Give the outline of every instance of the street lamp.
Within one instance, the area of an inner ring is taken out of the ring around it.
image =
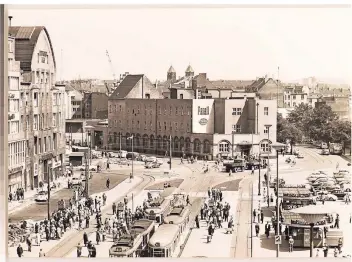
[[[127,140],[131,140],[132,153],[132,157],[131,170],[132,168],[131,172],[132,171],[131,175],[133,178],[134,168],[134,155],[135,157],[133,149],[134,145],[134,137],[132,134],[132,136],[127,138]]]
[[[280,216],[279,199],[279,160],[278,162],[279,156],[279,152],[283,151],[284,145],[280,144],[275,144],[277,145],[272,145],[272,149],[273,147],[276,151],[276,229],[277,235],[281,235],[279,233]],[[276,257],[279,257],[280,245],[281,244],[277,244]]]
[[[267,177],[266,181],[267,187],[267,205],[269,208],[270,204],[269,189],[270,173],[269,174],[270,168],[270,160],[269,162],[271,150],[270,139],[270,128],[272,125],[268,124],[270,125],[265,125],[266,130],[268,135],[268,139],[267,137],[268,142],[267,157],[268,157],[267,164]]]

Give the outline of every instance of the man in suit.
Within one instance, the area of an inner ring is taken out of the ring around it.
[[[268,221],[267,222],[265,226],[265,233],[267,238],[269,238],[270,230],[271,227]]]

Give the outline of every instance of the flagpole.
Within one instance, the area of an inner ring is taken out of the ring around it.
[[[132,178],[134,174],[134,155],[133,146],[134,142],[134,138],[133,134],[131,138],[132,140]]]

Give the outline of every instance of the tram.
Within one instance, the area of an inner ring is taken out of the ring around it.
[[[164,223],[167,224],[173,224],[178,226],[180,230],[180,233],[183,233],[185,230],[189,222],[190,216],[190,209],[188,206],[184,206],[180,205],[182,206],[174,207],[171,211],[164,219]]]
[[[157,224],[162,224],[163,222],[164,217],[168,214],[171,209],[171,201],[173,197],[173,194],[177,191],[177,187],[172,187],[168,188],[165,188],[156,199],[152,200],[149,204],[149,206],[145,211],[145,218],[149,219],[150,220],[156,221]]]
[[[148,250],[148,243],[150,239],[153,235],[155,231],[155,222],[150,220],[144,219],[140,219],[142,220],[137,220],[132,224],[128,234],[123,235],[119,238],[117,242],[112,245],[109,251],[109,257],[143,257],[147,256]]]
[[[180,234],[180,229],[178,225],[170,224],[162,224],[162,225],[158,227],[157,231],[155,233],[151,238],[149,241],[148,245],[149,253],[149,257],[172,257],[177,246],[180,240],[181,232]]]

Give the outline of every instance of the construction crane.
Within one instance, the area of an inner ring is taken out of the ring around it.
[[[108,50],[106,50],[106,55],[108,59],[110,67],[112,72],[114,83],[114,88],[118,87],[117,86],[117,82],[115,73],[113,65],[109,54]],[[109,96],[113,91],[109,86],[107,82],[105,82],[105,85]]]

